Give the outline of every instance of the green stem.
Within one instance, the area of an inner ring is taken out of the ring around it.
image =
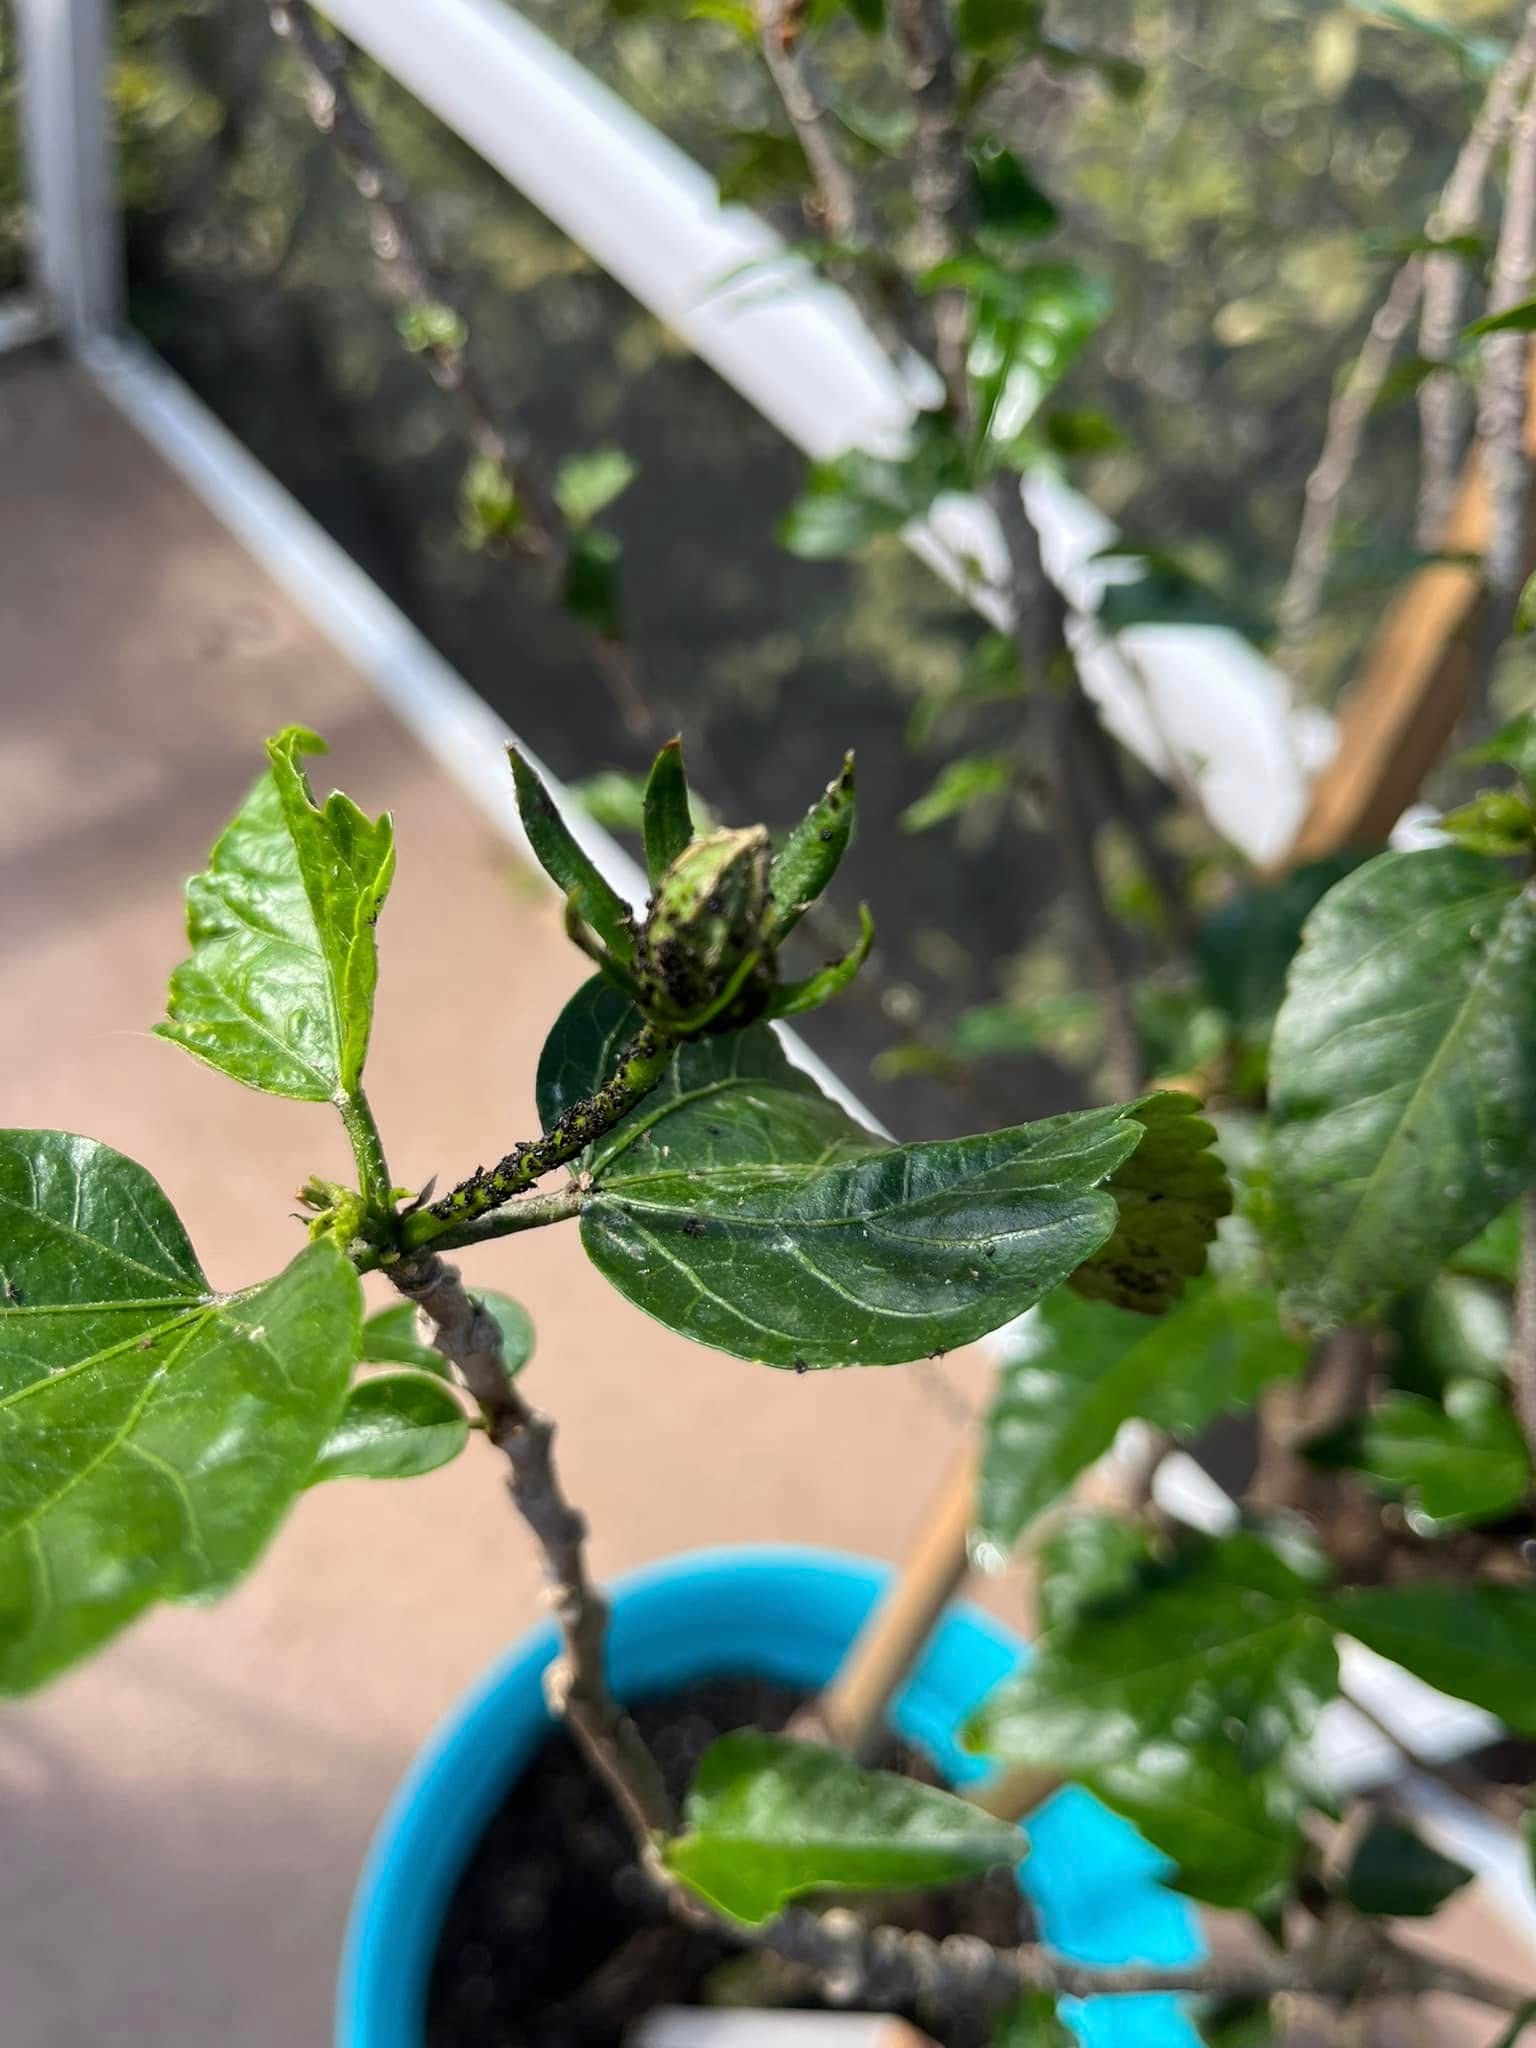
[[[392,1183],[379,1131],[364,1091],[360,1087],[339,1101],[338,1106],[352,1149],[359,1178],[359,1190],[372,1214],[385,1217],[393,1213]]]
[[[583,1190],[575,1182],[543,1193],[525,1195],[504,1206],[458,1226],[442,1222],[427,1210],[403,1218],[401,1234],[407,1253],[429,1244],[434,1251],[448,1252],[463,1249],[509,1235],[567,1220],[579,1214],[586,1198]],[[380,1261],[375,1259],[359,1270],[369,1270]]]
[[[492,1169],[480,1169],[427,1210],[408,1220],[403,1235],[408,1250],[439,1242],[449,1230],[466,1225],[523,1193],[545,1174],[572,1159],[609,1130],[657,1086],[669,1067],[677,1043],[647,1024],[622,1053],[614,1073],[594,1092],[571,1106],[540,1139],[520,1142]]]

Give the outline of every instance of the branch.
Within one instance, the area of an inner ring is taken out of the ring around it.
[[[1521,1198],[1521,1251],[1516,1292],[1513,1342],[1509,1363],[1513,1405],[1527,1444],[1536,1460],[1536,1191],[1527,1191]]]
[[[1277,663],[1292,675],[1320,610],[1342,495],[1354,470],[1368,417],[1382,388],[1396,350],[1418,304],[1423,284],[1424,259],[1416,254],[1400,268],[1382,305],[1378,308],[1359,353],[1330,407],[1322,449],[1306,484],[1304,511],[1287,581],[1278,606],[1281,639]]]
[[[1531,1],[1518,39],[1492,79],[1471,130],[1426,227],[1429,240],[1440,241],[1466,234],[1476,226],[1494,156],[1509,132],[1521,94],[1536,73],[1536,0]],[[1440,544],[1453,499],[1469,400],[1456,376],[1437,373],[1427,377],[1419,391],[1422,450],[1422,473],[1418,528],[1419,545],[1429,550]],[[1462,316],[1467,265],[1455,251],[1431,251],[1425,256],[1418,354],[1428,363],[1449,364],[1453,358]]]
[[[952,25],[946,0],[895,0],[893,23],[905,61],[907,81],[915,112],[915,151],[912,186],[919,222],[918,267],[928,269],[957,253],[975,221],[974,179],[960,106]],[[964,420],[970,412],[966,362],[969,344],[969,304],[964,289],[939,292],[932,297],[937,363],[956,420]]]
[[[1529,338],[1517,332],[1489,334],[1483,338],[1477,429],[1488,487],[1488,536],[1483,566],[1489,601],[1482,648],[1482,666],[1486,675],[1512,621],[1525,568],[1530,464],[1526,450]],[[1489,313],[1503,312],[1529,296],[1536,263],[1536,92],[1528,88],[1511,140],[1509,178],[1489,297]]]
[[[566,1163],[607,1132],[656,1087],[665,1074],[677,1045],[647,1024],[621,1054],[612,1076],[589,1095],[569,1107],[540,1139],[520,1142],[491,1169],[479,1168],[441,1200],[406,1221],[403,1236],[407,1248],[419,1248],[445,1237],[451,1227],[468,1225],[525,1191],[545,1174]],[[456,1233],[456,1243],[474,1241]],[[538,1221],[556,1220],[546,1213]]]
[[[676,1827],[676,1817],[659,1772],[636,1727],[611,1696],[603,1662],[609,1604],[588,1576],[585,1558],[586,1522],[562,1491],[553,1451],[554,1424],[525,1401],[506,1369],[500,1330],[487,1309],[464,1289],[458,1270],[433,1253],[404,1258],[389,1271],[394,1286],[429,1317],[437,1349],[458,1371],[480,1410],[490,1439],[508,1460],[510,1496],[538,1544],[564,1653],[545,1676],[551,1709],[563,1716],[588,1759],[612,1791],[642,1845]]]
[[[530,439],[520,422],[497,409],[463,341],[468,323],[432,259],[429,240],[417,218],[407,187],[357,100],[350,77],[348,44],[321,28],[307,0],[271,0],[270,17],[275,34],[297,55],[306,76],[305,103],[316,129],[333,142],[347,174],[368,209],[372,225],[371,242],[385,285],[425,338],[419,351],[437,384],[457,403],[471,450],[510,481],[521,515],[515,536],[516,549],[543,562],[554,576],[562,576],[572,548],[568,525],[537,462]],[[609,635],[593,635],[594,656],[628,730],[641,737],[656,723],[639,689],[627,650]]]

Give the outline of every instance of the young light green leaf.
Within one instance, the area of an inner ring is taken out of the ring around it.
[[[1380,855],[1337,884],[1309,918],[1271,1046],[1274,1178],[1271,1241],[1280,1261],[1287,1308],[1313,1327],[1332,1327],[1423,1279],[1502,1210],[1536,1174],[1536,1038],[1527,1027],[1536,997],[1536,900],[1493,861],[1452,847]]]
[[[1064,1493],[1078,1475],[1109,1450],[1122,1423],[1137,1418],[1177,1436],[1195,1433],[1222,1412],[1249,1405],[1272,1380],[1296,1376],[1305,1362],[1307,1349],[1280,1329],[1273,1295],[1211,1278],[1195,1282],[1169,1314],[1158,1320],[1058,1290],[1011,1336],[984,1431],[976,1511],[976,1540],[986,1554],[1005,1559],[1030,1523]]]
[[[868,1770],[827,1746],[746,1730],[721,1736],[704,1754],[686,1800],[685,1831],[662,1847],[667,1868],[718,1910],[747,1925],[761,1925],[796,1897],[822,1890],[902,1891],[946,1883],[1022,1859],[1027,1846],[1022,1832],[954,1795],[888,1772]]]
[[[653,888],[672,864],[687,848],[694,835],[680,738],[668,742],[656,756],[646,784],[643,809],[643,835],[648,876]]]
[[[986,1699],[966,1730],[970,1745],[1008,1762],[1062,1768],[1128,1818],[1178,1865],[1182,1887],[1213,1903],[1241,1907],[1261,1899],[1289,1876],[1299,1846],[1298,1819],[1315,1794],[1305,1749],[1320,1709],[1337,1691],[1337,1660],[1329,1623],[1318,1611],[1315,1589],[1254,1535],[1193,1544],[1172,1567],[1147,1566],[1137,1592],[1120,1592],[1043,1635],[1032,1660]]]
[[[317,807],[300,764],[303,755],[324,752],[324,742],[303,728],[290,728],[268,743],[270,767],[213,848],[208,869],[189,882],[187,928],[193,952],[171,977],[167,1019],[155,1031],[246,1086],[301,1100],[343,1102],[359,1090],[370,1030],[378,964],[373,929],[394,872],[393,834],[388,814],[372,821],[339,792]]]
[[[1449,1385],[1442,1403],[1405,1392],[1391,1392],[1366,1419],[1362,1427],[1360,1469],[1371,1479],[1408,1494],[1415,1507],[1436,1521],[1490,1521],[1519,1504],[1530,1488],[1531,1464],[1524,1440],[1500,1390],[1482,1379],[1462,1379]]]
[[[1157,1092],[1125,1106],[1122,1114],[1142,1124],[1143,1140],[1112,1173],[1106,1185],[1120,1212],[1113,1236],[1071,1275],[1070,1284],[1082,1296],[1148,1315],[1161,1315],[1181,1293],[1186,1282],[1204,1270],[1218,1221],[1232,1210],[1232,1192],[1223,1164],[1214,1150],[1215,1128],[1201,1116],[1199,1099],[1180,1090]]]
[[[959,757],[947,763],[931,787],[901,813],[900,823],[904,831],[915,833],[929,830],[983,801],[1006,794],[1014,784],[1018,771],[1016,763],[1006,753],[986,752]]]
[[[1115,1231],[1119,1211],[1104,1184],[1145,1135],[1134,1113],[1097,1109],[967,1139],[896,1148],[857,1124],[787,1060],[771,1030],[757,1028],[684,1046],[658,1089],[578,1162],[594,1183],[582,1210],[582,1240],[595,1265],[636,1305],[683,1334],[732,1354],[792,1368],[894,1363],[973,1340],[1031,1305],[1094,1252]],[[634,1016],[614,990],[594,980],[573,998],[547,1042],[539,1074],[539,1108],[546,1127],[602,1081],[635,1028]]]
[[[401,1365],[447,1378],[448,1366],[440,1351],[424,1338],[417,1310],[410,1302],[397,1303],[368,1317],[363,1326],[360,1355],[366,1363]],[[519,1372],[531,1357],[535,1340],[533,1324],[527,1310],[511,1297],[493,1290],[476,1290],[476,1296],[492,1314],[502,1332],[504,1361],[510,1375]]]
[[[516,747],[508,748],[519,811],[531,847],[540,864],[569,900],[574,897],[579,914],[622,962],[633,958],[635,930],[631,911],[579,845],[539,777]]]
[[[1410,1585],[1353,1589],[1335,1595],[1327,1608],[1333,1625],[1441,1691],[1485,1708],[1519,1734],[1536,1735],[1536,1588],[1435,1581]]]
[[[775,940],[782,940],[797,924],[807,908],[826,890],[853,838],[856,821],[854,757],[851,751],[844,759],[842,770],[786,837],[773,856],[770,871],[770,895],[775,917]]]
[[[426,1371],[406,1369],[364,1378],[351,1387],[344,1407],[322,1448],[307,1482],[311,1485],[338,1478],[392,1479],[419,1476],[450,1462],[464,1448],[469,1432],[465,1410],[442,1378]]]
[[[560,464],[553,478],[553,495],[561,512],[573,528],[584,528],[626,489],[636,474],[636,465],[623,450],[607,446],[568,458]]]
[[[809,469],[804,495],[793,505],[780,526],[780,541],[793,553],[813,560],[847,555],[881,534],[894,533],[926,514],[941,492],[965,489],[971,480],[969,462],[949,420],[939,413],[921,413],[913,426],[909,453],[899,457],[876,456],[856,449]]]
[[[1462,329],[1463,340],[1476,340],[1488,336],[1506,333],[1528,333],[1536,331],[1536,297],[1522,301],[1473,321]]]
[[[1437,1912],[1447,1899],[1471,1880],[1474,1873],[1464,1865],[1437,1852],[1409,1828],[1384,1813],[1374,1813],[1353,1854],[1344,1878],[1343,1896],[1357,1912],[1394,1917],[1427,1917]]]
[[[57,1132],[16,1131],[0,1137],[0,1688],[25,1691],[96,1647],[156,1600],[204,1597],[224,1591],[254,1562],[306,1478],[342,1404],[360,1340],[360,1287],[352,1267],[331,1244],[313,1243],[272,1281],[231,1296],[213,1294],[168,1199],[145,1170],[103,1144]]]

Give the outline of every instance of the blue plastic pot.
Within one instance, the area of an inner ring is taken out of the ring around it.
[[[525,1637],[450,1713],[402,1783],[371,1847],[353,1906],[342,1961],[337,2014],[337,2048],[422,2048],[428,1978],[448,1899],[494,1809],[536,1752],[549,1726],[540,1677],[556,1650],[556,1632],[548,1625]],[[812,1549],[765,1547],[699,1552],[632,1574],[613,1586],[610,1681],[624,1699],[672,1690],[707,1677],[739,1674],[811,1689],[827,1681],[889,1580],[887,1566]],[[1101,1964],[1187,1962],[1203,1953],[1188,1902],[1161,1887],[1167,1864],[1128,1826],[1079,1789],[1067,1788],[1031,1817],[1032,1852],[1020,1871],[1046,1940],[1070,1958]],[[1021,1659],[1023,1647],[993,1620],[970,1608],[949,1612],[892,1710],[900,1734],[923,1747],[954,1783],[976,1776],[979,1766],[957,1749],[954,1732],[976,1702]],[[1067,2014],[1086,2048],[1198,2048],[1197,2035],[1174,2001],[1164,1996],[1092,2000]]]

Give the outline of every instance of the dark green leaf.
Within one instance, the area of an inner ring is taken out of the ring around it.
[[[662,1086],[579,1162],[596,1182],[581,1215],[587,1254],[623,1294],[671,1328],[718,1349],[786,1368],[895,1363],[975,1339],[1031,1305],[1088,1257],[1115,1229],[1118,1211],[1102,1184],[1135,1148],[1142,1125],[1119,1109],[1092,1110],[968,1139],[894,1148],[856,1123],[787,1060],[770,1029],[758,1028],[684,1046]],[[546,1127],[603,1079],[637,1022],[617,992],[594,980],[572,999],[546,1044],[539,1075],[539,1108]]]
[[[669,1869],[719,1910],[748,1925],[761,1925],[797,1896],[826,1889],[905,1890],[950,1882],[1023,1857],[1027,1846],[1019,1829],[950,1794],[891,1773],[867,1770],[826,1746],[744,1730],[721,1737],[704,1753],[685,1805],[685,1832],[665,1844],[662,1854]]]
[[[919,832],[931,829],[983,801],[1004,794],[1013,786],[1018,770],[1009,754],[993,752],[967,755],[946,763],[932,787],[903,811],[899,822],[907,832]]]
[[[1422,1293],[1406,1298],[1392,1320],[1398,1343],[1393,1362],[1393,1381],[1409,1391],[1441,1397],[1448,1386],[1470,1378],[1503,1384],[1512,1338],[1511,1302],[1505,1290],[1456,1271],[1440,1274]],[[1455,1258],[1473,1264],[1480,1255],[1480,1240]]]
[[[1047,445],[1058,455],[1068,460],[1112,453],[1127,447],[1126,437],[1107,415],[1094,409],[1058,408],[1046,415],[1039,424]]]
[[[442,1379],[424,1371],[400,1370],[363,1379],[351,1388],[344,1407],[323,1446],[308,1483],[344,1478],[390,1479],[417,1476],[432,1471],[456,1457],[468,1441],[468,1424],[462,1405]]]
[[[508,748],[520,815],[532,850],[539,863],[567,897],[575,896],[580,914],[618,958],[626,962],[634,956],[635,932],[630,910],[578,844],[538,776],[516,747]]]
[[[1146,73],[1141,64],[1117,52],[1104,50],[1075,38],[1059,34],[1041,39],[1040,55],[1049,66],[1070,72],[1086,71],[1096,76],[1117,100],[1128,101],[1136,98],[1145,83]]]
[[[1536,1038],[1527,1027],[1536,997],[1536,906],[1496,863],[1454,847],[1380,855],[1336,885],[1309,918],[1271,1046],[1274,1176],[1271,1233],[1291,1311],[1314,1326],[1331,1327],[1417,1282],[1493,1218],[1536,1173]]]
[[[1003,448],[1021,435],[1041,403],[1056,386],[1109,313],[1111,301],[1106,286],[1071,264],[1041,262],[1010,270],[972,266],[973,328],[968,370],[976,400],[977,430],[980,444]],[[952,281],[942,269],[929,274],[929,287],[940,287]]]
[[[1536,297],[1487,315],[1466,325],[1462,331],[1464,338],[1469,340],[1505,333],[1528,333],[1536,331]]]
[[[1185,1282],[1203,1272],[1218,1221],[1232,1210],[1231,1187],[1219,1156],[1212,1149],[1216,1134],[1195,1097],[1180,1091],[1161,1091],[1125,1107],[1124,1114],[1140,1122],[1146,1133],[1140,1145],[1112,1173],[1106,1185],[1120,1211],[1112,1238],[1072,1274],[1070,1284],[1082,1296],[1146,1314],[1162,1314],[1183,1290]]]
[[[300,764],[301,756],[324,751],[324,741],[295,726],[268,743],[270,767],[212,849],[209,868],[187,884],[187,927],[193,955],[171,975],[167,1020],[155,1030],[237,1081],[266,1092],[309,1101],[343,1101],[359,1089],[369,1036],[378,966],[373,928],[395,870],[392,826],[387,814],[373,822],[339,792],[317,807]]]
[[[1493,1519],[1519,1504],[1530,1486],[1531,1468],[1523,1437],[1500,1391],[1483,1380],[1465,1379],[1450,1384],[1441,1403],[1410,1393],[1392,1392],[1368,1417],[1363,1425],[1361,1468],[1367,1477],[1407,1493],[1417,1508],[1434,1520],[1476,1521]]]
[[[1261,644],[1270,637],[1270,624],[1239,598],[1214,588],[1169,551],[1153,547],[1117,543],[1100,551],[1094,559],[1133,562],[1140,572],[1134,580],[1114,581],[1106,585],[1099,600],[1098,617],[1108,632],[1117,633],[1142,625],[1209,625],[1225,627]]]
[[[844,759],[842,770],[803,818],[791,830],[773,855],[770,873],[770,895],[775,915],[775,937],[779,941],[792,930],[808,907],[825,891],[853,838],[856,821],[854,758],[851,752]]]
[[[310,1244],[276,1279],[233,1295],[214,1295],[164,1193],[142,1168],[101,1143],[61,1133],[17,1131],[0,1135],[0,1688],[25,1691],[94,1648],[155,1601],[210,1596],[226,1590],[255,1561],[306,1478],[344,1399],[359,1341],[360,1287],[349,1262],[329,1243]]]
[[[1178,1865],[1182,1887],[1218,1905],[1243,1906],[1262,1898],[1289,1877],[1299,1845],[1298,1819],[1314,1794],[1305,1748],[1321,1708],[1337,1691],[1337,1660],[1329,1624],[1317,1611],[1315,1589],[1252,1534],[1196,1544],[1168,1569],[1147,1568],[1142,1585],[1045,1632],[1031,1661],[986,1699],[966,1731],[971,1745],[1008,1762],[1064,1769],[1128,1818]]]
[[[624,637],[620,579],[622,548],[619,539],[608,530],[589,526],[574,533],[567,556],[563,601],[566,609],[574,619],[605,639],[620,640]]]
[[[1412,1585],[1351,1590],[1335,1595],[1328,1609],[1333,1625],[1443,1692],[1485,1708],[1519,1734],[1536,1735],[1536,1686],[1531,1685],[1536,1663],[1536,1589],[1437,1581]]]
[[[1519,1205],[1515,1204],[1498,1215],[1474,1238],[1455,1252],[1448,1262],[1453,1272],[1503,1283],[1511,1287],[1515,1284],[1521,1255],[1521,1222]]]
[[[680,738],[668,742],[656,756],[644,791],[643,832],[648,877],[653,887],[693,839],[693,831],[687,782]]]
[[[990,2048],[1075,2048],[1076,2037],[1057,2016],[1055,2001],[1045,1993],[1032,1992],[1023,1994],[1001,2010],[991,2022]]]
[[[584,528],[626,489],[636,474],[636,465],[624,451],[608,446],[565,459],[555,472],[552,489],[555,500],[568,523],[578,530]]]
[[[990,136],[973,145],[971,153],[982,232],[1005,246],[1034,241],[1052,232],[1059,222],[1058,209],[1015,153]]]
[[[1267,1383],[1299,1373],[1307,1350],[1280,1329],[1273,1296],[1210,1278],[1192,1285],[1179,1305],[1158,1321],[1059,1289],[1012,1336],[985,1426],[976,1515],[978,1539],[1005,1557],[1031,1522],[1064,1493],[1075,1478],[1109,1450],[1122,1423],[1137,1418],[1180,1437],[1197,1431],[1221,1413],[1250,1404]]]
[[[1525,2002],[1513,2016],[1509,2024],[1492,2044],[1490,2048],[1515,2048],[1529,2039],[1529,2030],[1536,2025],[1536,1998]],[[1527,1816],[1525,1833],[1530,1840],[1530,1816]]]
[[[960,0],[956,12],[956,28],[963,47],[973,52],[990,51],[998,45],[1022,40],[1026,47],[1038,36],[1043,10],[1043,0]]]
[[[883,28],[885,19],[885,0],[842,0],[847,12],[868,34],[876,34]]]
[[[794,135],[783,131],[738,129],[727,132],[728,151],[718,176],[718,194],[722,203],[756,204],[797,196],[808,185],[809,171],[802,147]]]
[[[1360,1913],[1397,1917],[1426,1917],[1435,1914],[1448,1898],[1473,1878],[1471,1869],[1435,1851],[1410,1828],[1384,1814],[1374,1813],[1354,1852],[1344,1880],[1343,1893],[1349,1904]]]
[[[1246,1040],[1267,1042],[1284,993],[1286,977],[1308,916],[1327,892],[1361,863],[1362,855],[1346,853],[1303,865],[1275,885],[1239,891],[1204,920],[1196,937],[1196,955],[1207,993]]]

